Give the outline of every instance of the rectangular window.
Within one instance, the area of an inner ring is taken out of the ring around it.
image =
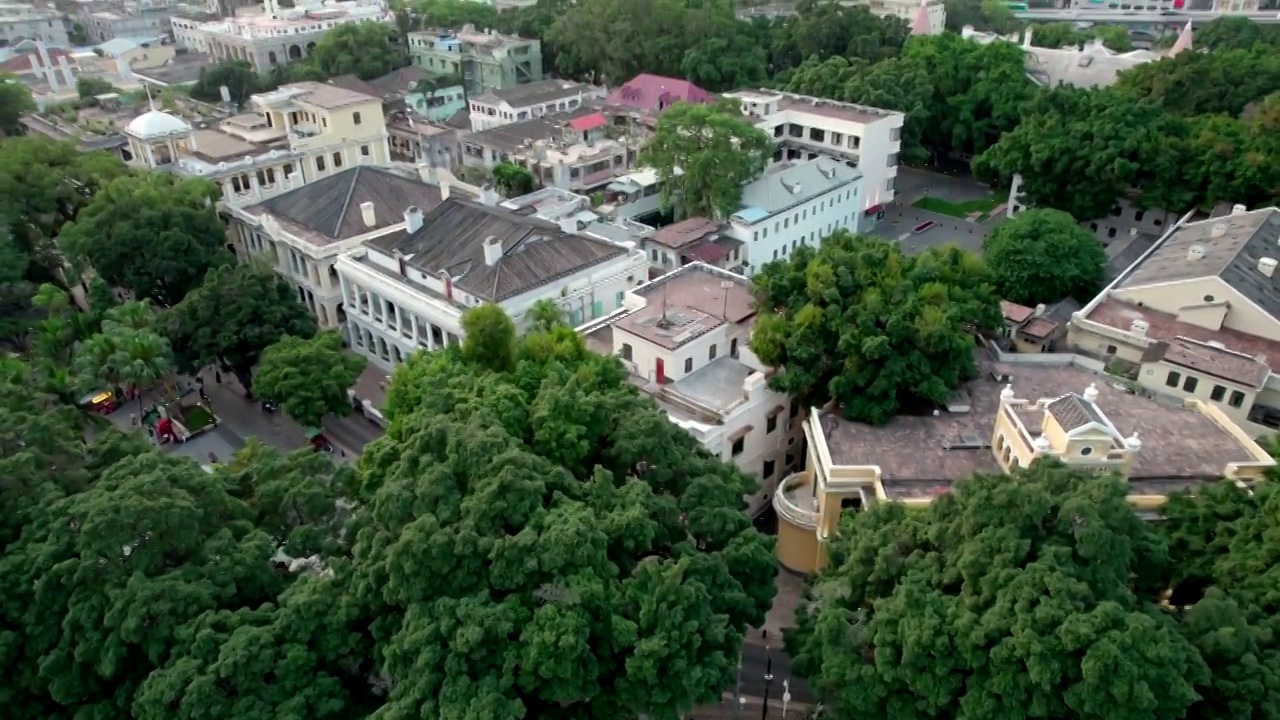
[[[370,156],[370,149],[368,145],[361,145],[361,155],[366,157]]]
[[[623,343],[621,350],[621,357],[628,361],[632,359],[633,350],[631,344]]]
[[[743,453],[745,444],[745,435],[744,437],[740,437],[733,441],[731,448],[731,454],[735,457]]]
[[[767,417],[766,432],[768,434],[774,432],[777,428],[778,413],[772,413]]]
[[[321,156],[317,156],[315,160],[317,171],[323,172],[326,168],[325,159]]]
[[[615,299],[617,308],[621,308],[623,306],[625,293],[624,291],[617,291]]]
[[[361,112],[353,112],[353,125],[359,125],[362,123]]]
[[[1175,388],[1178,387],[1181,380],[1181,374],[1175,371],[1170,371],[1166,379],[1166,386]]]
[[[1229,404],[1232,407],[1239,408],[1242,406],[1245,399],[1245,394],[1240,391],[1233,391],[1230,397]]]
[[[762,476],[765,480],[773,477],[775,470],[775,461],[771,459],[763,462]]]
[[[335,168],[340,168],[342,165],[342,156],[340,152],[334,152],[332,158],[333,156],[333,163]]]
[[[1223,386],[1219,385],[1215,385],[1211,392],[1211,400],[1217,402],[1221,402],[1225,397],[1227,389]]]
[[[710,345],[709,352],[709,360],[714,360],[717,355],[717,345],[713,343]]]
[[[684,365],[684,371],[686,374],[692,372],[693,368],[693,358],[686,358]]]
[[[1198,378],[1191,376],[1187,376],[1183,385],[1183,390],[1189,393],[1191,393],[1195,391],[1198,385]]]

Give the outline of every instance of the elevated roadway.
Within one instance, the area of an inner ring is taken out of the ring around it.
[[[1082,22],[1135,25],[1183,25],[1189,20],[1196,26],[1205,24],[1221,17],[1244,17],[1260,24],[1280,24],[1280,11],[1266,11],[1247,13],[1212,11],[1179,11],[1171,10],[1159,11],[1129,10],[1054,9],[1018,11],[1013,14],[1019,19],[1037,22]]]

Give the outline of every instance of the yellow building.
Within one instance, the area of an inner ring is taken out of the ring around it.
[[[254,204],[358,165],[390,166],[390,154],[380,98],[321,83],[302,82],[250,97],[252,111],[226,118],[214,128],[196,127],[179,116],[153,109],[130,122],[124,131],[128,141],[126,161],[153,169],[169,169],[185,175],[209,178],[221,186],[223,205],[234,207]]]
[[[809,450],[805,469],[784,479],[773,499],[779,519],[777,553],[782,564],[793,572],[810,573],[825,567],[829,537],[838,531],[839,513],[889,501],[923,506],[950,489],[953,483],[978,473],[1004,473],[1047,456],[1090,471],[1120,473],[1131,486],[1130,500],[1139,512],[1153,514],[1169,494],[1222,480],[1245,482],[1260,480],[1265,469],[1275,464],[1269,454],[1215,406],[1195,400],[1162,402],[1133,393],[1079,364],[1087,361],[1070,355],[1035,355],[1026,362],[983,365],[981,375],[930,416],[900,416],[881,428],[847,421],[832,413],[813,410],[804,427]]]
[[[1273,207],[1249,211],[1238,204],[1228,215],[1175,225],[1155,246],[1072,318],[1067,343],[1079,352],[1132,368],[1138,384],[1147,392],[1182,398],[1194,398],[1213,404],[1254,437],[1273,434],[1280,428],[1280,377],[1272,370],[1280,358],[1280,219],[1280,210]]]

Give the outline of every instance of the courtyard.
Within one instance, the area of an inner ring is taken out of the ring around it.
[[[968,176],[901,167],[898,176],[896,202],[885,207],[885,218],[869,234],[897,242],[905,252],[914,254],[929,248],[952,244],[973,252],[980,252],[983,241],[989,232],[1003,220],[1003,208],[1008,194],[996,191]]]

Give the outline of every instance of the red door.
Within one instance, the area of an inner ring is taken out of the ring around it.
[[[656,381],[660,384],[665,383],[664,360],[661,358],[656,358],[655,365]]]

